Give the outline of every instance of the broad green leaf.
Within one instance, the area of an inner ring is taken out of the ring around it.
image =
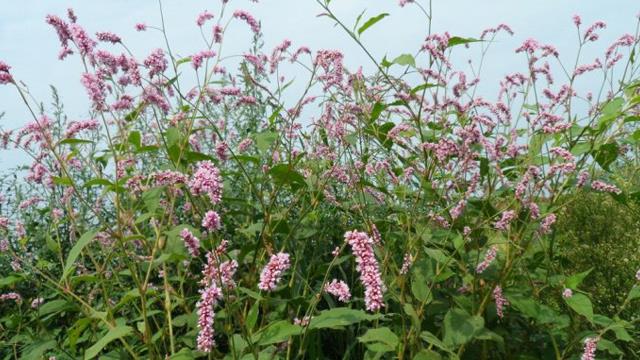
[[[12,285],[22,280],[23,278],[20,276],[15,275],[11,275],[3,278],[0,278],[0,287],[2,287]]]
[[[405,66],[410,66],[414,67],[417,65],[413,56],[409,54],[403,54],[393,59],[392,63]]]
[[[383,318],[383,315],[379,314],[368,314],[361,310],[339,307],[341,308],[335,308],[323,311],[317,316],[313,317],[310,322],[309,329],[338,328],[365,321],[369,321]]]
[[[619,154],[619,147],[617,143],[613,142],[611,143],[603,144],[595,151],[592,154],[597,163],[606,171],[610,171],[610,166],[617,158]]]
[[[604,339],[599,339],[597,345],[597,349],[606,351],[610,354],[615,356],[616,355],[623,355],[624,353],[612,342],[608,340]]]
[[[464,344],[468,342],[481,332],[484,327],[484,319],[479,316],[473,316],[460,309],[455,308],[448,311],[444,319],[444,343],[450,346],[456,346]]]
[[[579,314],[585,316],[588,320],[593,321],[593,309],[592,304],[590,300],[586,295],[579,293],[574,293],[571,297],[565,298],[565,301],[569,307]]]
[[[629,301],[640,298],[640,286],[636,285],[634,285],[630,291],[627,297],[627,301]]]
[[[285,164],[278,164],[270,169],[269,173],[276,183],[283,185],[289,185],[295,190],[306,186],[306,182],[304,176],[292,169],[289,165]]]
[[[370,123],[372,123],[376,121],[380,116],[382,112],[386,107],[385,105],[379,102],[376,102],[373,107],[370,118]]]
[[[113,341],[124,337],[129,335],[133,330],[130,326],[121,325],[111,329],[101,338],[92,346],[85,352],[85,359],[91,359],[97,356],[103,349],[106,346]]]
[[[432,345],[442,350],[447,352],[451,352],[451,349],[443,342],[437,337],[435,335],[428,331],[425,331],[421,332],[420,337],[430,345]]]
[[[56,340],[40,340],[42,341],[37,341],[26,346],[22,349],[22,353],[20,359],[27,360],[37,360],[42,359],[44,354],[48,350],[56,348]]]
[[[411,284],[411,290],[413,295],[417,300],[421,302],[426,303],[431,301],[432,295],[428,287],[427,282],[425,270],[428,265],[426,262],[419,262],[413,265]]]
[[[360,35],[366,30],[381,20],[385,17],[390,15],[387,13],[382,13],[378,15],[373,17],[372,17],[365,22],[358,30],[358,35]]]
[[[37,313],[41,316],[62,311],[72,307],[70,303],[65,300],[59,299],[57,300],[47,301],[37,309]]]
[[[571,276],[567,279],[565,283],[567,288],[570,288],[576,290],[579,285],[593,269],[593,268],[581,273],[575,274]]]
[[[270,148],[273,143],[277,140],[278,136],[276,133],[272,132],[263,132],[255,135],[256,145],[257,149],[263,152]]]
[[[434,351],[424,349],[417,353],[416,353],[412,360],[441,360],[442,358],[440,354]]]
[[[300,334],[303,328],[290,322],[285,320],[281,320],[270,324],[255,334],[255,339],[256,337],[258,345],[266,345],[279,343],[287,340],[289,337]]]
[[[76,243],[72,248],[68,254],[64,269],[63,271],[62,280],[68,277],[72,270],[74,264],[81,252],[93,239],[98,232],[97,230],[87,232],[81,236]]]
[[[381,327],[379,328],[372,328],[367,331],[364,335],[359,337],[360,342],[366,343],[377,342],[385,344],[392,351],[396,348],[399,342],[398,336],[391,331],[388,327]]]

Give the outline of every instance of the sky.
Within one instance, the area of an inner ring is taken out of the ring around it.
[[[0,14],[0,59],[11,65],[13,76],[27,84],[33,97],[47,104],[51,100],[49,84],[58,88],[69,119],[86,119],[89,102],[79,81],[81,68],[78,58],[71,57],[64,61],[57,60],[59,45],[55,32],[44,20],[47,14],[65,15],[67,7],[74,8],[81,24],[91,33],[98,31],[111,31],[121,36],[138,59],[143,59],[152,49],[163,46],[163,40],[158,32],[135,32],[134,24],[141,22],[151,25],[160,25],[159,1],[155,0],[55,0],[23,0],[5,3]],[[585,25],[601,19],[608,25],[599,42],[584,52],[584,63],[591,63],[603,48],[624,33],[634,33],[636,26],[636,16],[640,11],[640,0],[433,0],[433,31],[464,37],[478,37],[483,29],[506,22],[515,32],[515,37],[501,35],[488,54],[481,79],[488,85],[480,90],[495,94],[499,79],[508,73],[524,70],[525,59],[513,52],[526,38],[535,38],[541,42],[554,44],[560,51],[561,59],[572,62],[577,48],[577,35],[571,19],[574,14],[580,14]],[[365,71],[373,66],[365,55],[346,34],[325,17],[317,17],[322,10],[315,0],[260,0],[258,4],[247,0],[229,0],[231,8],[247,10],[260,20],[267,52],[285,39],[291,40],[294,48],[305,45],[313,49],[339,49],[345,53],[345,65],[352,70],[362,65]],[[418,49],[425,36],[426,18],[413,6],[399,7],[397,0],[333,0],[330,7],[348,26],[365,9],[365,19],[384,12],[390,15],[363,34],[362,39],[377,60],[386,55],[390,58]],[[196,16],[205,9],[217,14],[220,0],[163,0],[162,4],[170,43],[175,52],[183,56],[188,56],[204,48],[199,30],[195,23]],[[15,129],[29,121],[28,113],[13,87],[0,86],[0,111],[6,114],[0,121],[0,128]],[[251,34],[238,23],[226,40],[225,54],[242,54],[249,46]],[[0,171],[13,166],[23,158],[13,153],[0,152]],[[427,7],[427,0],[416,0]]]

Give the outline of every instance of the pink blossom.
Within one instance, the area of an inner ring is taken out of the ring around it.
[[[263,269],[260,275],[260,281],[258,285],[258,288],[265,291],[272,291],[276,289],[278,283],[282,277],[283,273],[290,267],[290,257],[288,253],[281,252],[271,256],[269,262]]]
[[[247,11],[241,10],[236,10],[233,15],[234,17],[242,20],[246,22],[254,33],[257,34],[260,32],[260,25],[256,19],[249,13]]]
[[[163,50],[158,48],[153,51],[144,61],[143,63],[149,70],[149,77],[152,77],[158,74],[162,73],[166,70],[168,63]]]
[[[204,217],[202,221],[202,226],[208,230],[208,231],[212,231],[220,229],[221,225],[221,220],[219,214],[215,211],[211,210],[206,212]]]
[[[576,14],[576,15],[573,16],[572,19],[576,27],[579,27],[581,24],[582,23],[581,18],[580,16]]]
[[[357,265],[356,269],[360,274],[360,279],[365,289],[365,301],[366,309],[372,311],[378,310],[384,306],[383,295],[386,289],[382,280],[378,264],[373,249],[373,240],[364,232],[354,231],[347,231],[344,236],[346,240],[351,247],[356,260]]]
[[[39,298],[34,298],[31,303],[31,308],[34,309],[38,308],[40,305],[44,303],[44,299],[41,297],[37,297]]]
[[[584,35],[584,40],[587,41],[597,41],[599,37],[599,36],[595,31],[599,29],[603,29],[606,28],[606,24],[602,21],[597,21],[589,27],[586,31]]]
[[[551,213],[542,221],[540,228],[540,232],[543,234],[548,234],[551,230],[551,226],[556,222],[556,218],[557,218],[555,214]]]
[[[413,263],[414,259],[414,257],[409,253],[405,253],[404,257],[403,258],[403,263],[400,272],[401,275],[406,275],[409,271]]]
[[[183,240],[186,248],[191,256],[196,257],[199,255],[200,240],[196,236],[192,234],[190,230],[185,228],[180,232],[180,236]]]
[[[197,346],[198,350],[205,352],[210,352],[215,345],[214,337],[215,333],[214,326],[214,321],[215,315],[214,308],[217,303],[218,299],[222,298],[222,292],[216,284],[212,284],[205,289],[200,291],[201,297],[197,304],[196,304],[198,316],[198,327]]]
[[[201,13],[198,16],[196,20],[196,24],[200,27],[202,27],[207,20],[210,20],[214,18],[214,15],[209,12],[206,10]]]
[[[11,67],[7,64],[4,62],[0,61],[0,85],[2,85],[14,82],[13,78],[9,72],[9,71]]]
[[[85,130],[96,130],[99,125],[98,121],[94,119],[79,121],[73,121],[67,125],[67,129],[65,133],[65,137],[72,138],[78,133]]]
[[[493,245],[489,249],[486,253],[484,259],[481,263],[477,265],[476,269],[476,273],[480,274],[484,272],[491,264],[495,259],[497,254],[497,246]]]
[[[106,90],[107,88],[104,82],[101,78],[94,74],[88,73],[83,73],[81,77],[81,82],[85,88],[96,110],[103,110],[105,106],[106,94]]]
[[[117,35],[113,33],[109,32],[98,32],[97,31],[96,36],[99,41],[106,42],[114,43],[119,43],[121,42],[121,38]]]
[[[513,219],[515,218],[516,214],[514,210],[507,210],[509,211],[504,211],[500,220],[495,223],[494,222],[494,227],[499,230],[506,230]]]
[[[337,297],[339,301],[346,303],[350,300],[351,296],[350,290],[347,284],[343,281],[338,281],[337,279],[333,279],[330,284],[326,284],[324,290],[328,293]]]
[[[8,293],[0,294],[0,301],[4,301],[11,300],[15,301],[17,304],[21,304],[23,299],[21,295],[15,292],[10,292]]]
[[[403,7],[410,3],[414,3],[416,1],[414,0],[399,0],[398,4],[399,4],[400,7]]]
[[[504,314],[504,306],[509,305],[509,304],[508,300],[504,297],[501,286],[498,285],[494,288],[493,293],[493,297],[495,302],[496,308],[496,312],[499,318],[503,318]]]
[[[592,189],[599,192],[606,192],[610,193],[619,194],[622,192],[619,188],[614,185],[608,184],[604,182],[599,180],[594,180],[596,181],[592,181],[591,186]]]
[[[206,59],[214,57],[217,54],[213,51],[209,50],[205,50],[191,56],[191,63],[194,69],[198,69],[202,64],[204,59]]]
[[[569,298],[573,296],[573,291],[569,288],[565,288],[562,293],[563,298]]]
[[[197,168],[188,184],[191,191],[194,195],[206,194],[214,205],[220,202],[222,194],[222,181],[219,170],[212,162],[207,160],[199,162]]]
[[[595,360],[595,356],[597,349],[597,344],[599,340],[599,338],[595,337],[591,338],[586,338],[584,341],[584,348],[583,353],[580,359],[583,360]]]
[[[293,319],[293,323],[294,325],[298,325],[304,327],[305,327],[308,325],[309,325],[311,318],[310,316],[305,316],[301,319],[300,319],[296,317]]]
[[[77,24],[73,23],[68,26],[69,31],[74,42],[79,49],[82,56],[86,56],[90,58],[93,56],[93,51],[97,43],[92,39],[89,36],[83,28]]]
[[[144,23],[136,23],[135,26],[136,31],[146,31],[147,29],[147,25]]]

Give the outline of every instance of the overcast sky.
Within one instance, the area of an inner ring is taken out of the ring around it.
[[[55,31],[43,20],[48,13],[64,16],[67,7],[74,8],[81,24],[91,33],[108,30],[120,35],[140,60],[152,49],[163,46],[163,40],[157,32],[135,32],[134,25],[141,21],[153,26],[160,24],[158,0],[87,0],[64,1],[21,0],[4,3],[0,16],[0,59],[11,64],[14,77],[28,84],[33,95],[45,103],[50,101],[49,83],[59,88],[69,118],[86,119],[88,102],[79,81],[80,68],[77,58],[72,57],[62,62],[57,60],[59,45]],[[591,63],[600,50],[624,33],[634,33],[640,5],[638,0],[433,0],[433,28],[435,32],[449,31],[453,35],[468,37],[478,36],[483,29],[505,23],[511,26],[516,34],[512,37],[502,35],[488,56],[481,80],[489,86],[483,90],[494,93],[497,80],[507,73],[523,70],[524,59],[513,52],[526,38],[535,38],[542,42],[555,44],[566,59],[574,57],[577,40],[571,17],[575,14],[581,15],[586,26],[597,20],[604,20],[609,27],[603,32],[601,41],[585,54],[583,63]],[[267,50],[272,48],[286,38],[292,41],[294,47],[305,45],[313,49],[340,49],[345,53],[347,66],[351,68],[364,65],[366,69],[371,66],[363,54],[346,35],[326,18],[317,16],[322,10],[314,0],[261,0],[258,4],[245,0],[231,0],[229,6],[248,10],[261,21]],[[332,8],[345,23],[352,24],[362,10],[367,10],[365,18],[385,12],[391,15],[363,34],[363,39],[379,60],[386,54],[390,57],[415,50],[425,37],[425,18],[412,5],[401,9],[395,0],[332,0]],[[163,4],[170,41],[175,52],[187,56],[202,49],[202,40],[195,22],[197,14],[206,9],[217,14],[220,0],[164,0]],[[0,85],[0,112],[7,112],[0,122],[3,128],[17,128],[29,120],[26,110],[20,103],[14,88]],[[243,53],[249,43],[251,34],[238,23],[226,40],[225,54]],[[0,151],[0,170],[16,163],[15,159]],[[426,5],[426,0],[416,0]]]

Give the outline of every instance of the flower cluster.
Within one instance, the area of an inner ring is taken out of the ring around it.
[[[330,283],[326,284],[324,290],[328,293],[337,297],[339,301],[347,303],[350,300],[351,296],[350,290],[348,286],[344,281],[333,279]]]
[[[378,263],[373,250],[373,240],[365,233],[354,230],[346,232],[344,236],[346,241],[351,247],[356,260],[357,265],[356,269],[360,274],[360,280],[365,288],[365,301],[366,309],[372,311],[378,310],[384,306],[383,295],[386,289],[381,277]]]
[[[290,258],[289,254],[282,252],[272,255],[267,265],[263,269],[260,275],[260,280],[258,286],[259,289],[266,291],[274,291],[282,277],[284,272],[290,267]]]

